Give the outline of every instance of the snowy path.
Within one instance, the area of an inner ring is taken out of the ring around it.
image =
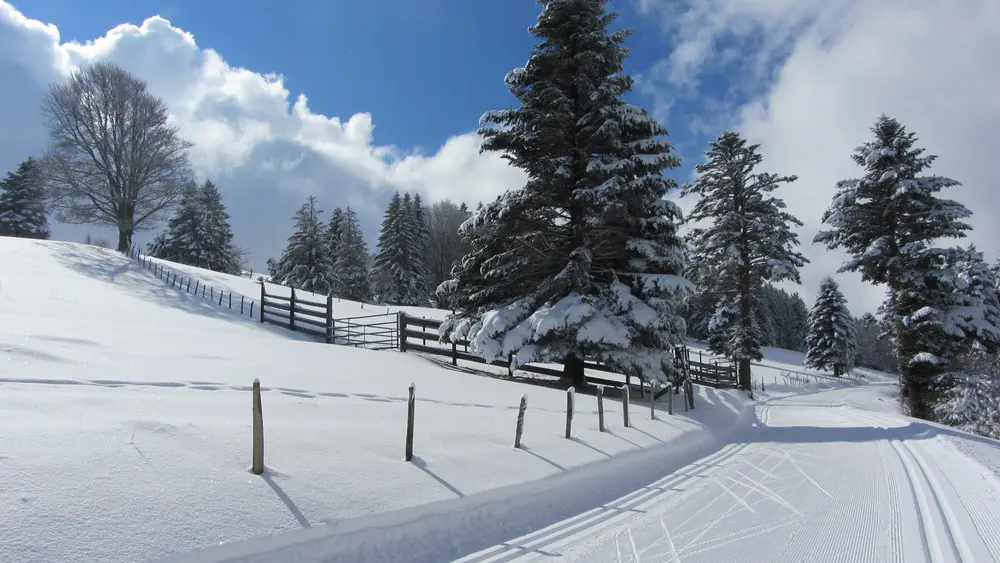
[[[466,563],[517,561],[643,562],[783,561],[1000,561],[1000,482],[995,475],[961,453],[954,443],[970,441],[997,450],[1000,444],[855,406],[853,401],[870,399],[872,387],[842,389],[777,400],[758,408],[759,424],[741,440],[617,501],[460,560]],[[610,508],[616,516],[604,519]]]

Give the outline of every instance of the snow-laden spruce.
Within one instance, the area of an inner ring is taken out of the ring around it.
[[[351,207],[346,207],[343,211],[337,229],[338,233],[337,252],[334,264],[334,278],[336,282],[335,295],[340,298],[362,302],[369,301],[371,297],[369,278],[369,259],[367,247],[356,212]]]
[[[996,325],[991,300],[977,291],[983,284],[981,274],[988,269],[974,250],[934,248],[930,245],[942,239],[963,237],[971,227],[963,221],[972,213],[958,202],[936,197],[942,189],[960,185],[957,181],[945,177],[920,175],[936,158],[915,147],[917,137],[896,120],[882,115],[872,129],[875,138],[857,148],[852,158],[864,171],[863,177],[838,182],[838,191],[822,220],[829,227],[814,238],[831,249],[845,249],[851,257],[839,270],[860,272],[864,280],[888,286],[888,297],[881,309],[896,343],[901,372],[902,394],[913,417],[932,418],[938,378],[949,369],[948,362],[973,341],[992,347]]]
[[[17,169],[8,173],[0,183],[0,236],[8,236],[38,239],[49,239],[51,233],[48,225],[45,190],[41,179],[39,163],[30,157],[20,163]]]
[[[835,375],[840,376],[850,371],[854,366],[858,351],[854,323],[847,306],[847,301],[833,277],[827,277],[822,280],[815,303],[809,314],[809,327],[806,339],[807,351],[805,361],[806,366],[820,370],[833,370]]]
[[[172,261],[230,274],[240,274],[243,266],[243,251],[234,245],[232,231],[229,224],[229,216],[222,201],[221,194],[213,182],[207,180],[201,187],[191,184],[186,187],[174,216],[168,221],[167,230],[157,235],[148,246],[150,253],[154,256]]]
[[[617,15],[604,12],[605,0],[548,0],[531,31],[540,41],[526,65],[507,74],[506,83],[521,104],[515,109],[488,112],[482,119],[483,150],[500,152],[507,161],[526,172],[529,179],[521,189],[510,191],[484,207],[462,227],[473,249],[455,269],[454,303],[465,313],[453,316],[442,326],[444,339],[468,338],[474,350],[488,360],[510,356],[514,367],[531,362],[564,362],[564,376],[577,386],[583,383],[583,359],[597,359],[620,371],[655,381],[673,377],[673,346],[684,342],[684,324],[679,312],[680,294],[688,284],[681,276],[684,262],[677,226],[682,217],[677,205],[662,199],[675,184],[661,173],[680,164],[665,138],[666,130],[642,108],[625,103],[621,97],[632,89],[633,80],[621,71],[628,50],[622,45],[632,30],[609,33],[607,28]]]
[[[274,282],[311,292],[325,295],[334,292],[334,264],[329,251],[329,241],[319,221],[320,212],[315,197],[309,196],[306,201],[296,213],[296,231],[288,238],[288,243],[277,265]]]
[[[711,265],[711,273],[698,276],[697,294],[714,302],[713,313],[708,323],[709,345],[714,352],[736,358],[739,363],[740,388],[750,389],[750,361],[761,359],[762,332],[757,313],[764,282],[800,281],[798,269],[808,261],[795,249],[799,242],[791,226],[802,226],[801,222],[786,211],[784,201],[769,194],[783,184],[795,181],[796,177],[754,171],[763,159],[758,151],[759,145],[749,145],[738,133],[726,132],[710,143],[706,162],[695,167],[699,175],[697,181],[684,187],[682,196],[695,195],[700,197],[686,221],[698,225],[689,232],[693,263]]]

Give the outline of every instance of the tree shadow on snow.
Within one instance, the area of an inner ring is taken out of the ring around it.
[[[180,310],[189,313],[234,323],[239,323],[295,340],[317,342],[319,337],[257,322],[256,309],[254,319],[245,314],[241,315],[238,308],[229,309],[227,300],[223,300],[223,305],[195,294],[187,292],[178,285],[174,287],[131,259],[114,251],[86,245],[53,242],[51,255],[63,266],[93,279],[113,285],[117,291],[143,301]],[[258,298],[254,309],[260,306]]]

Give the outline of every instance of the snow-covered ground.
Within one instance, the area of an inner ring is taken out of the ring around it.
[[[700,389],[695,412],[650,420],[644,404],[633,405],[633,429],[622,428],[620,402],[609,397],[604,403],[610,432],[598,433],[595,397],[578,395],[572,440],[564,440],[565,392],[513,383],[442,366],[420,355],[370,351],[315,343],[308,337],[252,321],[205,299],[170,287],[135,262],[110,250],[69,243],[28,241],[0,237],[0,398],[0,561],[136,561],[182,553],[197,548],[466,497],[493,489],[517,486],[616,459],[663,451],[662,444],[681,438],[706,441],[715,429],[733,427],[745,404],[735,393]],[[250,386],[255,377],[262,381],[267,471],[261,478],[250,474]],[[407,387],[415,381],[417,394],[415,463],[403,462]],[[522,451],[511,448],[518,404],[523,392],[529,395]]]
[[[448,561],[566,560],[571,561],[896,561],[1000,560],[1000,444],[898,416],[891,378],[871,375],[866,382],[782,380],[781,371],[803,371],[792,353],[772,354],[755,371],[767,388],[751,403],[736,392],[699,388],[695,411],[650,417],[646,404],[632,404],[633,429],[622,427],[620,401],[605,399],[609,432],[598,433],[595,397],[577,395],[572,441],[564,439],[566,393],[477,375],[463,366],[453,370],[415,354],[371,351],[313,343],[310,338],[250,320],[191,294],[172,288],[126,257],[87,245],[0,239],[0,401],[0,561],[137,561],[171,556],[190,561]],[[250,474],[250,385],[255,377],[262,381],[267,470],[261,477]],[[417,398],[415,462],[402,461],[407,386],[415,381]],[[239,292],[258,287],[255,282],[192,269],[189,274]],[[521,393],[530,396],[522,451],[510,447]]]

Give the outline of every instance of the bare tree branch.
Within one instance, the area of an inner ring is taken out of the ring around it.
[[[177,127],[171,124],[165,104],[147,90],[146,83],[111,63],[98,63],[76,72],[63,83],[51,86],[41,108],[49,133],[51,145],[44,163],[45,178],[53,206],[60,220],[69,223],[90,223],[116,227],[119,231],[119,250],[128,249],[135,232],[153,228],[180,198],[185,185],[193,180],[187,152],[191,145],[179,137]]]

